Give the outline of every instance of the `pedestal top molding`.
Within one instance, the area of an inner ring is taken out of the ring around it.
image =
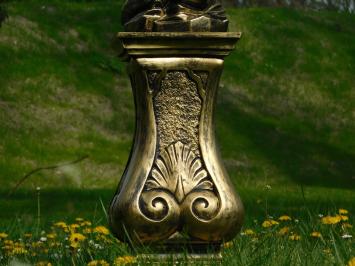
[[[169,32],[120,32],[117,36],[117,50],[120,56],[123,60],[127,60],[131,57],[155,57],[159,56],[166,57],[176,56],[180,57],[187,56],[200,56],[207,57],[222,58],[226,56],[235,49],[235,44],[240,39],[242,34],[239,32],[225,32],[221,33],[211,32]]]

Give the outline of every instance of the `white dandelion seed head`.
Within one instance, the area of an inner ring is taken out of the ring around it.
[[[345,234],[343,235],[342,236],[343,239],[348,239],[352,238],[352,235],[348,234]]]
[[[97,249],[103,249],[103,248],[100,244],[96,244],[93,246]]]

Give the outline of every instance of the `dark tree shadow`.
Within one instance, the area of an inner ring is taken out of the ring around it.
[[[2,24],[5,20],[6,20],[8,16],[7,11],[4,6],[0,3],[0,29]]]
[[[355,188],[355,153],[349,152],[318,141],[302,135],[296,135],[291,132],[278,130],[273,124],[264,121],[268,119],[261,119],[263,114],[250,114],[242,110],[228,99],[225,95],[222,102],[217,108],[217,117],[218,123],[232,132],[231,135],[238,134],[248,139],[252,149],[263,155],[267,160],[283,173],[298,184],[332,187],[351,188]],[[220,140],[222,146],[228,146],[228,150],[235,149],[238,153],[238,143],[230,140],[226,143],[221,135]]]

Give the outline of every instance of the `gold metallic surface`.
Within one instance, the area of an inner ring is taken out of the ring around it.
[[[202,58],[206,57],[211,58],[220,58],[222,59],[230,53],[235,47],[235,43],[241,38],[241,33],[177,33],[173,32],[169,33],[142,33],[136,32],[132,33],[124,32],[120,32],[117,37],[116,46],[120,57],[124,60],[128,61],[132,58],[172,57],[172,62],[174,57],[183,57],[185,56],[189,58],[193,57]]]
[[[147,244],[166,243],[162,246],[179,246],[181,242],[201,247],[213,244],[218,246],[221,242],[230,240],[238,233],[241,227],[244,213],[242,204],[230,180],[219,155],[214,133],[213,114],[219,82],[223,67],[223,58],[233,50],[236,42],[240,37],[240,33],[131,33],[127,32],[118,34],[118,39],[121,43],[120,52],[122,58],[129,62],[128,69],[134,94],[136,110],[136,129],[134,142],[129,161],[110,208],[110,222],[112,230],[120,240],[138,244]]]

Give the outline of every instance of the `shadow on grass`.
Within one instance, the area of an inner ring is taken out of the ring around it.
[[[222,146],[228,147],[228,151],[236,151],[230,156],[236,156],[238,150],[246,154],[257,154],[276,168],[283,174],[299,184],[315,186],[346,188],[355,188],[355,154],[318,141],[314,137],[292,134],[292,132],[278,129],[278,122],[271,121],[268,117],[257,111],[256,114],[251,114],[242,110],[234,103],[227,99],[223,100],[223,107],[218,107],[218,121],[224,129],[232,132],[220,138]],[[247,144],[243,143],[242,147],[234,137],[238,135],[247,140]],[[263,167],[258,165],[258,161],[254,161],[255,167]]]

